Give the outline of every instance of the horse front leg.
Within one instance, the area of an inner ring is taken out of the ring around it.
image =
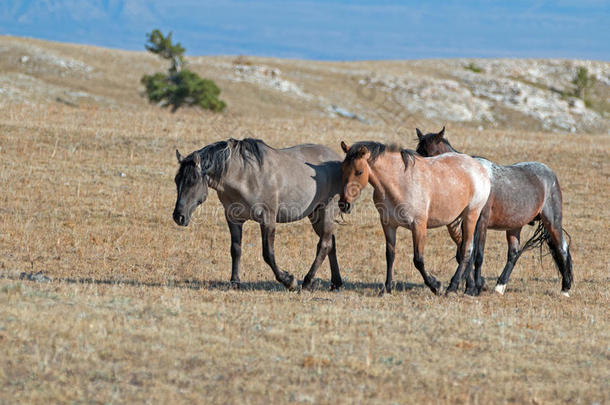
[[[434,294],[439,294],[441,285],[439,281],[433,276],[428,274],[425,269],[424,258],[424,249],[427,231],[426,224],[426,220],[422,223],[418,223],[411,229],[412,233],[414,254],[413,263],[423,277],[425,285],[429,287]]]
[[[231,282],[231,288],[240,288],[239,267],[242,250],[241,248],[242,236],[243,222],[235,222],[227,217],[227,222],[229,229],[231,237],[231,246],[230,248],[232,261]]]
[[[381,293],[386,293],[391,294],[392,290],[393,264],[395,259],[396,227],[388,224],[382,224],[386,242],[386,279],[384,289],[382,289]]]
[[[331,272],[331,289],[339,289],[343,284],[340,274],[336,255],[335,238],[333,233],[334,229],[334,211],[327,206],[325,209],[319,209],[310,214],[309,218],[312,224],[313,229],[320,238],[317,245],[316,256],[309,271],[303,281],[302,288],[311,290],[312,286],[312,282],[319,267],[320,267],[327,255],[329,256]]]
[[[506,231],[506,237],[508,245],[507,260],[506,264],[500,276],[497,281],[497,284],[494,289],[498,293],[502,295],[504,294],[506,287],[508,281],[515,264],[520,255],[520,233],[522,228]]]
[[[275,223],[260,223],[262,240],[263,256],[265,261],[271,268],[277,281],[283,284],[288,290],[293,291],[297,289],[297,283],[293,275],[285,271],[281,271],[278,267],[275,260],[274,249],[275,227]]]
[[[474,295],[479,295],[484,288],[485,284],[485,280],[482,276],[481,270],[484,258],[484,251],[486,242],[487,224],[488,223],[481,224],[479,229],[477,229],[475,242],[474,249],[474,265],[475,291],[467,291],[468,294],[474,292],[473,296]]]
[[[486,242],[486,235],[489,222],[489,211],[488,206],[486,206],[478,219],[476,226],[473,243],[473,256],[467,266],[465,277],[467,278],[467,285],[465,293],[468,295],[477,296],[483,290],[484,284],[484,280],[481,274],[481,270],[484,257],[484,250]],[[470,272],[473,267],[473,260],[474,262],[474,285],[470,276]]]
[[[328,254],[331,273],[331,290],[340,290],[343,286],[342,276],[341,278],[336,252],[336,245],[335,236],[333,233],[332,237],[332,241],[331,248]]]

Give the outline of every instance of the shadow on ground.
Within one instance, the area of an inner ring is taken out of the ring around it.
[[[211,280],[169,280],[165,282],[146,282],[130,279],[120,279],[74,278],[67,277],[65,278],[45,276],[42,272],[34,273],[22,272],[18,277],[8,274],[0,274],[0,278],[29,281],[40,283],[92,284],[95,285],[117,285],[156,288],[171,288],[201,290],[226,290],[237,289],[243,291],[259,291],[280,292],[287,291],[280,283],[273,281],[265,281],[241,282],[237,288],[230,281]],[[365,291],[369,290],[380,291],[383,286],[382,283],[353,282],[345,281],[342,290],[351,291]],[[394,282],[394,291],[405,291],[426,287],[422,284],[417,284],[405,282]],[[329,291],[331,287],[331,283],[325,280],[317,279],[313,281],[313,291]]]

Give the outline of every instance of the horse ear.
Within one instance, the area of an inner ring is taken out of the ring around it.
[[[341,147],[345,154],[346,153],[349,151],[349,146],[343,141],[341,141]]]
[[[445,131],[445,127],[444,125],[442,129],[437,135],[439,138],[443,138]]]
[[[179,164],[182,163],[183,158],[182,157],[177,148],[176,150],[176,156]]]
[[[361,158],[368,153],[368,149],[364,146],[361,146],[358,150],[357,154],[358,158]]]
[[[418,139],[421,141],[424,135],[423,134],[417,127],[416,130],[416,131]]]
[[[201,158],[199,154],[199,153],[195,152],[193,156],[193,160],[197,168],[201,169]]]

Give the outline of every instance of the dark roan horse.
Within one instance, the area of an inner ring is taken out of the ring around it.
[[[248,138],[241,140],[230,139],[213,143],[183,158],[176,149],[176,154],[180,165],[175,181],[177,189],[177,198],[173,215],[174,221],[181,226],[187,226],[195,208],[206,200],[209,187],[216,190],[224,210],[231,237],[231,250],[232,263],[231,284],[238,287],[240,282],[239,269],[243,224],[248,220],[254,220],[260,224],[264,260],[272,269],[276,279],[291,291],[297,288],[297,283],[293,275],[278,268],[274,253],[275,224],[292,222],[308,217],[319,238],[315,259],[303,282],[303,288],[310,288],[317,270],[328,254],[330,263],[332,289],[343,286],[337,261],[334,231],[335,218],[338,213],[338,200],[341,187],[341,164],[339,155],[331,149],[322,145],[306,144],[283,149],[274,149],[261,140]]]
[[[536,246],[532,242],[537,238],[540,243],[546,242],[556,265],[562,277],[562,294],[568,296],[572,281],[572,261],[568,244],[563,236],[562,221],[562,192],[557,178],[553,171],[541,162],[524,162],[506,166],[496,164],[484,158],[475,157],[487,170],[491,183],[491,190],[488,202],[481,213],[475,235],[475,251],[474,258],[476,293],[480,292],[484,282],[481,276],[481,268],[483,261],[487,229],[501,230],[505,231],[508,245],[507,261],[495,287],[496,292],[503,294],[515,264],[524,250],[520,246],[520,234],[524,225],[540,221],[537,232],[523,247]],[[420,130],[416,129],[419,141],[416,151],[423,156],[434,156],[456,151],[444,136],[445,127],[440,132],[423,135]]]

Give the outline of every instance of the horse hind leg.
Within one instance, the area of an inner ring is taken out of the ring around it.
[[[260,223],[262,241],[263,257],[265,261],[271,268],[277,281],[281,283],[290,291],[296,290],[297,284],[293,275],[285,271],[281,271],[278,267],[275,260],[274,250],[275,228],[275,223]]]
[[[451,293],[456,292],[465,272],[468,268],[472,258],[474,234],[475,232],[477,222],[480,214],[480,210],[470,211],[463,215],[462,228],[462,242],[460,248],[460,254],[461,260],[454,275],[451,280],[449,285],[447,288],[446,293]]]
[[[546,239],[548,245],[555,264],[559,271],[562,277],[562,294],[569,297],[569,292],[573,280],[572,265],[572,260],[568,244],[563,236],[563,232],[561,224],[561,205],[557,206],[544,207],[542,213],[542,223],[548,235]]]
[[[458,265],[461,263],[462,259],[461,249],[462,237],[462,232],[461,227],[462,219],[458,218],[453,222],[446,227],[451,238],[457,246],[456,250],[456,254],[455,258]],[[472,262],[469,263],[465,271],[464,277],[466,280],[466,291],[474,291],[476,287],[475,282],[472,277]]]
[[[239,267],[242,251],[241,245],[242,243],[242,233],[243,223],[239,223],[232,220],[227,216],[227,223],[230,231],[231,239],[231,245],[230,249],[232,261],[231,287],[237,289],[240,287]]]

